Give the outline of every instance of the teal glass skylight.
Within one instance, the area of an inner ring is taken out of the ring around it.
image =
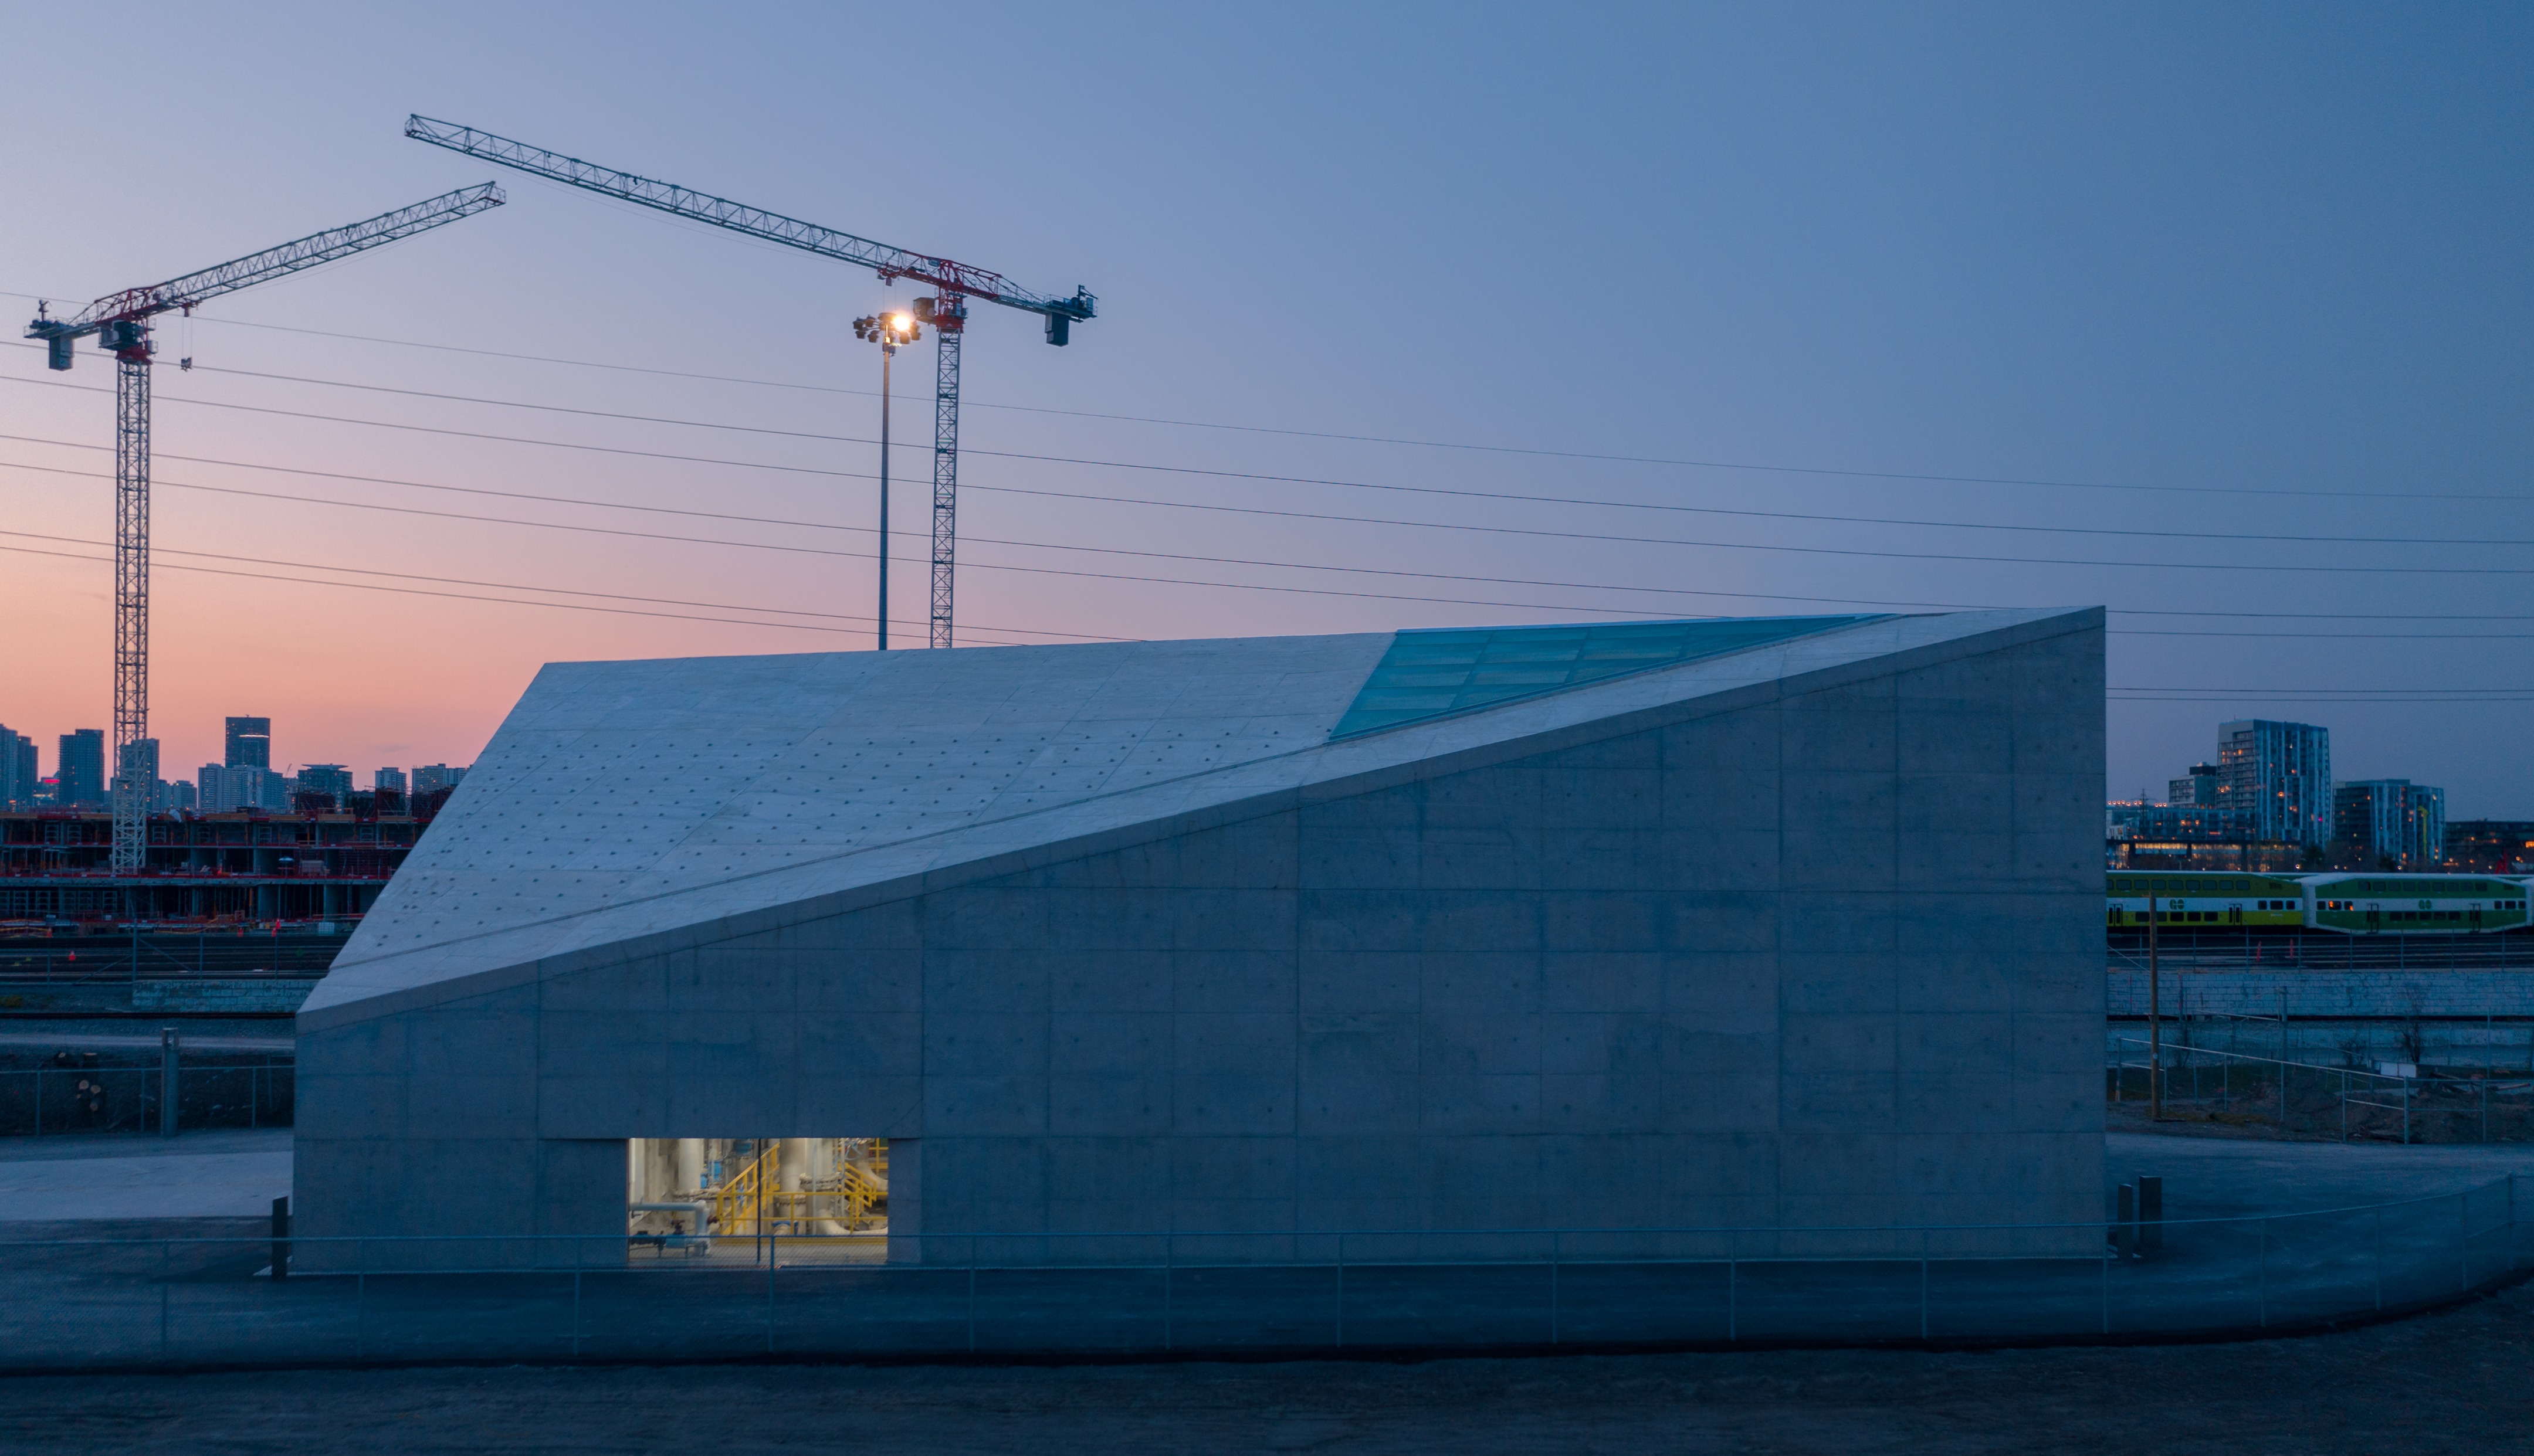
[[[1400,631],[1331,734],[1331,740],[1554,692],[1573,686],[1878,619],[1878,615],[1840,615]]]

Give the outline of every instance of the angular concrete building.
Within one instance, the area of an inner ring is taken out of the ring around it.
[[[629,1204],[700,1202],[731,1178],[693,1149],[885,1145],[887,1256],[925,1260],[928,1236],[1221,1231],[1230,1257],[1303,1257],[1312,1231],[1956,1225],[2099,1220],[2102,1212],[2099,803],[2104,776],[2102,613],[2087,610],[1526,627],[1335,636],[550,665],[299,1016],[297,1203],[303,1235],[601,1234],[628,1229]],[[1080,1244],[1003,1241],[996,1258],[1090,1257]]]

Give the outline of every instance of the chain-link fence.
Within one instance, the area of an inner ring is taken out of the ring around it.
[[[162,1070],[156,1067],[97,1066],[70,1056],[71,1065],[0,1072],[0,1136],[56,1136],[85,1134],[161,1132]],[[177,1076],[177,1126],[181,1131],[291,1127],[295,1111],[294,1066],[284,1058],[269,1062],[181,1066]]]
[[[1491,1350],[2088,1341],[2293,1330],[2438,1305],[2520,1276],[2534,1261],[2511,1177],[2452,1195],[2294,1215],[2077,1226],[1800,1231],[1925,1251],[1869,1257],[1796,1256],[1786,1229],[1725,1229],[1186,1234],[931,1233],[916,1247],[864,1239],[630,1240],[626,1237],[298,1241],[238,1229],[239,1238],[0,1242],[0,1356],[12,1369],[275,1366],[450,1361],[678,1361]],[[1968,1243],[2068,1247],[2072,1239],[2099,1252],[2088,1256],[1980,1257],[1940,1252]],[[426,1273],[380,1271],[437,1262],[458,1265]]]
[[[2160,1079],[2166,1115],[2274,1129],[2286,1136],[2402,1142],[2482,1142],[2534,1140],[2534,1077],[2492,1074],[2463,1077],[2421,1077],[2415,1064],[2400,1072],[2318,1065],[2167,1041],[2157,1048],[2145,1037],[2118,1037],[2124,1056],[2106,1072],[2112,1101],[2146,1109]]]

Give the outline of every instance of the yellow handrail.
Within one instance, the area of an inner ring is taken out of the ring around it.
[[[764,1200],[760,1191],[772,1186],[779,1167],[779,1141],[769,1140],[763,1151],[745,1168],[719,1188],[707,1191],[706,1198],[709,1222],[725,1233],[737,1233],[761,1211]]]

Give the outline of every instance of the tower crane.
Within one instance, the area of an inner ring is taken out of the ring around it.
[[[1066,346],[1071,323],[1095,318],[1097,299],[1081,286],[1069,298],[1036,294],[994,272],[938,257],[919,254],[667,183],[617,171],[464,126],[413,115],[404,128],[407,137],[605,196],[871,268],[886,283],[902,277],[933,286],[937,297],[916,301],[914,318],[935,329],[936,357],[930,642],[935,648],[951,647],[960,356],[970,298],[1043,316],[1046,342]],[[879,552],[884,560],[889,545],[883,536]]]
[[[45,340],[49,369],[70,370],[77,339],[92,334],[118,361],[115,464],[116,469],[115,645],[111,868],[118,873],[138,872],[146,863],[147,818],[157,766],[142,748],[148,737],[150,463],[150,368],[153,355],[150,320],[168,311],[191,312],[211,299],[411,236],[504,204],[501,188],[490,183],[450,193],[354,224],[319,233],[202,271],[102,297],[71,318],[53,319],[43,303],[25,336]]]

